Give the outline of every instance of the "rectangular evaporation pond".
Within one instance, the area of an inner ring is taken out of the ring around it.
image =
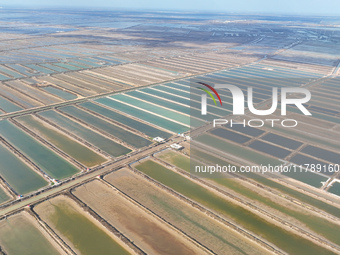
[[[181,84],[181,83],[178,84],[174,82],[168,82],[170,83],[161,84],[167,87],[175,89],[178,89],[185,92],[181,92],[183,93],[188,92],[186,93],[190,93],[190,89],[191,89],[190,85],[187,86],[182,84],[183,85],[178,85]],[[195,84],[193,85],[197,85],[199,84]]]
[[[57,74],[59,75],[55,75],[54,78],[60,79],[64,81],[86,89],[91,90],[97,93],[97,94],[106,92],[110,91],[107,88],[101,87],[98,86],[89,82],[75,78],[71,75],[67,74]]]
[[[89,57],[85,57],[87,58],[82,58],[83,61],[86,61],[90,63],[93,63],[98,64],[96,63],[101,62],[97,60]]]
[[[14,78],[20,78],[24,77],[24,76],[7,68],[3,67],[5,66],[0,66],[0,71],[13,77]]]
[[[189,87],[187,91],[179,90],[173,87],[170,83],[165,83],[167,84],[156,85],[157,89],[160,90],[170,93],[186,98],[190,99],[190,89]]]
[[[296,172],[292,171],[288,172],[282,172],[282,174],[291,178],[298,180],[302,182],[310,185],[314,187],[319,188],[322,186],[322,182],[325,182],[329,179],[327,178],[311,172],[307,172],[303,170],[303,172],[298,171],[300,170],[299,168]]]
[[[111,64],[118,64],[122,63],[122,62],[110,60],[107,58],[99,57],[97,56],[92,58],[97,60],[97,62],[102,61],[109,62]]]
[[[110,82],[104,81],[106,80],[99,79],[90,75],[82,73],[76,72],[75,72],[67,74],[73,78],[78,79],[81,81],[83,81],[88,82],[100,87],[104,87],[110,90],[121,89],[121,87],[116,85],[114,85]]]
[[[76,67],[79,67],[81,69],[88,69],[89,67],[89,66],[78,64],[80,63],[76,63],[71,61],[69,62],[67,62],[67,63]]]
[[[23,213],[13,215],[8,217],[0,222],[0,244],[7,254],[16,255],[30,254],[39,255],[56,255],[60,254],[57,250],[52,243],[53,242],[46,232],[46,234],[42,233],[42,228],[38,224],[33,217],[29,215],[25,212],[21,212]],[[45,235],[49,237],[50,238],[46,238]]]
[[[74,51],[64,49],[60,49],[55,47],[47,46],[45,46],[41,48],[44,50],[47,50],[49,54],[52,54],[60,58],[60,56],[63,58],[72,58],[76,56],[72,54],[65,54],[69,52],[72,53],[77,53]],[[71,47],[70,45],[69,47]]]
[[[66,69],[76,71],[76,70],[80,70],[82,68],[75,67],[75,66],[64,63],[57,63],[53,64],[56,65]]]
[[[10,77],[0,74],[0,79],[1,81],[6,80],[12,79]]]
[[[54,85],[57,85],[68,90],[72,91],[76,93],[84,96],[88,96],[96,94],[95,92],[92,92],[88,90],[84,89],[83,89],[72,84],[67,82],[65,82],[61,80],[56,78],[56,77],[53,78],[51,77],[46,76],[41,80],[46,81]]]
[[[107,133],[112,135],[117,138],[137,148],[141,148],[150,145],[152,142],[127,130],[126,130],[106,121],[91,114],[85,111],[80,109],[73,106],[65,106],[67,107],[58,108],[62,111],[75,117],[76,118],[81,120],[90,125],[102,130]]]
[[[112,60],[121,62],[126,63],[127,63],[132,61],[117,58],[109,55],[105,55],[104,57]]]
[[[312,205],[333,215],[337,217],[340,213],[340,209],[322,201],[309,196],[280,184],[265,177],[258,175],[254,173],[246,173],[242,175],[255,180],[260,183],[269,187],[276,189],[297,199],[305,203]],[[230,163],[205,152],[195,149],[191,148],[191,155],[193,155],[197,158],[200,158],[203,162],[216,164],[217,163],[221,165],[227,165]]]
[[[263,155],[243,146],[235,145],[237,144],[230,143],[224,140],[219,139],[210,135],[204,134],[196,138],[197,141],[205,144],[211,147],[221,151],[224,152],[229,153],[238,157],[242,157],[251,162],[253,162],[260,165],[261,164],[270,164],[274,166],[283,164],[278,160],[270,157],[268,157]]]
[[[282,159],[288,156],[291,152],[291,151],[275,146],[261,141],[253,141],[249,146],[249,147],[254,149],[268,154]]]
[[[190,107],[190,102],[189,98],[185,98],[179,97],[173,94],[171,94],[161,91],[164,88],[168,88],[161,85],[151,87],[143,88],[143,91],[150,94],[155,95],[159,97],[166,98],[172,101],[180,103],[186,105]]]
[[[325,114],[333,116],[335,116],[339,115],[339,112],[337,111],[328,109],[323,107],[313,106],[309,106],[308,109],[309,110]],[[330,97],[329,95],[328,97]]]
[[[200,94],[201,91],[194,87],[192,87],[181,84],[177,81],[173,82],[163,83],[156,86],[159,90],[165,91],[169,93],[175,94],[182,97],[189,98],[190,98],[190,93],[192,93],[196,92],[196,94]]]
[[[26,194],[33,191],[40,189],[48,184],[46,180],[32,169],[28,165],[22,161],[17,157],[8,149],[4,145],[0,144],[0,174],[18,194]]]
[[[244,187],[237,182],[232,178],[223,178],[223,174],[217,172],[217,175],[213,180],[216,183],[231,189],[242,195],[243,195],[249,198],[257,200],[269,206],[282,211],[293,217],[299,218],[303,223],[308,224],[310,228],[316,231],[320,230],[319,234],[324,235],[324,237],[329,238],[336,243],[339,241],[338,235],[338,229],[334,224],[325,222],[321,219],[315,216],[310,218],[306,218],[304,213],[299,213],[294,210],[287,209],[287,208],[266,198],[251,191],[251,189]],[[161,158],[166,161],[179,167],[188,172],[190,171],[190,159],[181,154],[169,150],[166,152],[161,153],[161,155],[157,154],[157,157]],[[309,177],[314,176],[319,179],[312,179],[317,185],[321,185],[320,180],[327,180],[327,178],[320,176],[319,177],[312,173],[308,172],[306,175],[306,179]],[[224,162],[210,155],[208,155],[210,162],[214,158],[213,162],[218,164],[222,166],[230,163]],[[200,157],[200,160],[204,159],[207,155],[204,155],[204,152],[196,152],[196,156]],[[323,230],[320,229],[320,224],[324,226]],[[213,177],[209,176],[204,176],[210,179]],[[201,165],[203,163],[197,163],[197,165]],[[220,178],[216,178],[218,176]]]
[[[77,96],[68,92],[64,91],[54,87],[49,86],[47,87],[43,87],[42,89],[57,96],[66,100],[72,100],[77,98]]]
[[[58,72],[60,72],[69,71],[66,69],[61,67],[46,63],[47,64],[40,64],[40,66],[42,66]]]
[[[45,222],[46,221],[68,245],[75,249],[77,254],[88,255],[101,255],[112,254],[126,255],[130,254],[113,239],[113,234],[109,234],[103,228],[96,220],[86,214],[75,202],[70,199],[57,197],[50,201],[46,201],[33,208]]]
[[[278,135],[271,133],[269,133],[267,134],[261,138],[263,140],[280,145],[287,148],[295,150],[296,149],[302,145],[304,143],[294,140]]]
[[[332,122],[339,124],[340,124],[340,119],[336,117],[333,117],[329,115],[321,114],[323,113],[318,113],[314,111],[311,111],[312,115],[313,118],[318,119],[324,120]],[[298,113],[300,114],[301,112],[300,110],[294,107],[291,107],[289,106],[287,107],[288,111]]]
[[[30,72],[29,73],[29,69],[19,65],[15,64],[8,64],[6,65],[13,69],[19,72],[28,76],[32,76],[34,74]]]
[[[210,132],[210,133],[222,138],[229,140],[230,140],[237,143],[241,143],[241,144],[246,142],[250,140],[251,140],[251,138],[237,133],[231,131],[226,129],[220,128],[218,128],[211,131]]]
[[[93,62],[87,61],[80,59],[76,59],[74,60],[73,61],[73,62],[78,63],[78,62],[89,66],[90,67],[102,67],[102,65],[97,64]]]
[[[25,79],[21,79],[20,81],[24,81],[23,82],[33,86],[37,84],[38,83],[35,79],[29,78],[23,78]]]
[[[199,95],[195,95],[192,93],[187,92],[185,96],[182,97],[186,97],[186,104],[191,106],[191,108],[195,108],[199,110],[201,109],[201,99]],[[218,107],[215,107],[213,101],[209,96],[207,101],[208,105],[213,106],[212,110],[210,110],[214,115],[219,116],[225,116],[230,115],[231,111],[225,108]],[[174,96],[175,95],[180,95],[182,93],[162,85],[154,87],[155,89],[170,93]],[[183,101],[183,98],[179,99],[179,100]],[[229,105],[227,104],[227,106],[231,106]]]
[[[111,83],[115,83],[113,84],[119,88],[117,89],[127,88],[125,87],[130,87],[130,88],[134,87],[133,85],[126,83],[117,80],[112,77],[106,76],[104,76],[98,73],[96,73],[92,70],[85,73],[86,75],[99,78],[100,80],[104,80],[109,82]]]
[[[0,133],[2,137],[3,137],[21,152],[29,158],[45,172],[55,179],[62,179],[71,176],[79,171],[76,167],[55,153],[50,149],[46,147],[29,135],[7,120],[2,120],[4,121],[0,121]]]
[[[172,150],[166,150],[164,151],[155,155],[155,156],[165,161],[170,164],[182,169],[183,170],[187,172],[190,172],[190,164],[195,165],[201,165],[203,164],[198,161],[193,159],[193,157],[187,157],[180,153],[176,152]]]
[[[238,86],[242,89],[247,89],[247,85],[249,86],[253,86],[256,88],[255,91],[260,91],[264,94],[268,96],[270,95],[269,91],[271,86],[273,85],[273,79],[260,77],[257,73],[254,77],[254,75],[251,75],[246,72],[237,72],[233,70],[232,72],[222,72],[211,75],[206,75],[207,77],[211,77],[215,79],[220,79],[222,83],[230,83],[234,84]],[[264,96],[262,94],[262,96],[258,93],[255,92],[254,95],[257,95],[254,97],[258,97],[260,98]],[[286,84],[281,84],[284,85]]]
[[[190,79],[182,79],[184,80],[179,80],[175,81],[176,83],[184,85],[190,86],[191,82]],[[202,76],[197,76],[200,77]]]
[[[123,102],[143,109],[148,111],[173,120],[189,126],[190,125],[194,127],[198,127],[203,125],[206,124],[202,121],[198,120],[190,119],[190,116],[183,115],[177,112],[172,111],[161,107],[158,107],[149,103],[142,101],[138,99],[132,98],[125,95],[120,94],[118,95],[110,96],[110,97]]]
[[[0,92],[3,95],[15,102],[20,104],[21,105],[25,108],[30,108],[34,107],[39,106],[42,104],[34,102],[32,100],[26,96],[16,91],[11,88],[3,86]]]
[[[254,213],[242,207],[219,196],[215,193],[185,177],[151,160],[146,160],[136,166],[137,169],[166,186],[204,206],[211,209],[227,218],[231,218],[238,225],[258,235],[272,243],[289,254],[325,254],[334,254],[308,240],[277,226]]]
[[[64,58],[70,58],[74,57],[73,55],[63,54],[59,52],[57,53],[50,50],[52,49],[44,48],[44,50],[36,50],[36,49],[34,50],[30,49],[30,51],[31,51],[38,54],[45,56],[47,56],[51,59],[55,59],[55,58],[59,59]]]
[[[334,182],[331,187],[328,191],[329,192],[334,194],[338,196],[340,196],[340,183],[338,182]]]
[[[290,68],[285,68],[277,66],[268,65],[264,64],[259,64],[259,63],[257,64],[252,67],[256,67],[256,69],[260,69],[266,68],[275,69],[275,71],[280,71],[286,73],[292,74],[293,73],[299,75],[305,75],[307,77],[321,77],[322,75],[306,71],[299,70],[295,70]]]
[[[43,103],[47,105],[50,104],[57,103],[61,102],[61,100],[45,92],[27,84],[18,80],[14,80],[12,81],[8,81],[8,85],[12,87],[21,91],[24,91],[27,96],[36,99],[38,102],[38,100]]]
[[[179,97],[173,94],[169,94],[158,90],[163,90],[163,88],[167,88],[167,87],[158,85],[151,88],[143,88],[142,91],[149,94],[168,99],[176,103],[179,103],[187,106],[190,107],[190,111],[196,113],[192,115],[196,117],[197,113],[197,111],[202,119],[202,115],[200,113],[200,111],[201,107],[199,102],[195,102],[189,98],[185,98]],[[211,121],[219,117],[218,115],[215,115],[215,111],[216,109],[215,107],[214,114],[213,114],[211,113],[203,117],[206,120]],[[224,112],[223,114],[224,116],[228,113]]]
[[[121,123],[125,125],[141,132],[153,138],[156,137],[168,138],[172,136],[171,134],[161,130],[155,128],[151,126],[125,116],[116,112],[110,110],[106,108],[90,102],[86,102],[81,104],[79,104],[83,107],[99,114],[113,120]]]
[[[107,160],[104,157],[93,151],[89,149],[85,146],[61,133],[61,132],[57,131],[49,125],[40,121],[33,117],[29,115],[25,115],[17,118],[16,119],[25,126],[29,127],[30,130],[34,131],[45,139],[64,152],[79,162],[88,167],[92,167],[103,163]]]
[[[95,180],[76,188],[76,189],[73,193],[80,199],[93,209],[106,220],[122,232],[139,247],[148,254],[166,254],[170,255],[189,254],[195,254],[203,252],[201,250],[189,248],[188,243],[186,239],[179,239],[176,232],[174,232],[164,224],[156,219],[153,215],[147,213],[140,207],[132,203],[124,197],[114,192],[114,190],[110,187],[98,180]]]
[[[340,154],[327,150],[319,148],[314,146],[309,145],[307,146],[300,151],[302,152],[312,156],[337,164],[340,164]]]
[[[9,200],[10,200],[11,197],[5,192],[4,188],[0,186],[0,204],[1,204]]]
[[[54,111],[50,110],[49,111],[41,112],[38,114],[63,128],[67,129],[70,132],[79,137],[92,144],[101,150],[102,150],[115,157],[118,157],[125,154],[131,152],[131,150],[99,134],[64,116]]]
[[[188,131],[189,131],[189,127],[176,123],[158,116],[143,111],[138,109],[110,99],[106,98],[101,98],[94,101],[105,105],[112,108],[128,114],[140,119],[158,126],[175,133],[182,133]]]
[[[215,182],[232,189],[238,192],[238,193],[259,201],[278,210],[284,211],[290,216],[298,218],[312,229],[322,232],[320,229],[320,224],[324,226],[322,235],[327,238],[328,237],[333,239],[333,237],[337,236],[337,227],[332,227],[332,223],[325,223],[322,219],[315,216],[311,218],[305,217],[307,215],[304,213],[298,213],[294,210],[287,209],[284,205],[280,205],[275,202],[270,201],[269,199],[255,194],[248,188],[243,187],[238,184],[231,179],[223,178],[215,178],[214,180]],[[293,178],[317,187],[321,187],[321,182],[329,179],[310,172],[304,173],[299,173],[297,172],[290,176],[291,172],[287,175]],[[226,162],[202,151],[191,149],[191,155],[195,155],[195,157],[207,163],[212,162],[216,163],[220,165],[226,165],[230,162]],[[337,237],[335,242],[339,241]],[[249,172],[248,175],[249,178]]]
[[[224,125],[228,128],[241,133],[251,136],[256,137],[266,132],[259,129],[247,126],[243,126],[243,124],[237,124],[232,126],[232,127],[228,124],[229,125]]]
[[[297,199],[305,203],[309,204],[327,212],[337,217],[340,213],[340,209],[322,201],[309,196],[305,194],[290,188],[284,185],[282,185],[265,177],[258,175],[254,173],[247,173],[242,175],[255,180],[260,183],[269,187],[276,189]],[[193,150],[196,158],[202,158],[202,162],[218,163],[221,165],[226,165],[230,163],[215,157],[212,155],[202,151],[194,150],[196,149],[191,149],[193,154]]]
[[[0,96],[0,108],[6,112],[6,113],[10,112],[14,112],[22,110],[23,109],[10,101]]]
[[[143,66],[149,69],[154,69],[166,72],[172,74],[178,75],[180,73],[176,71],[163,68],[149,65],[143,64],[138,63],[137,65]]]
[[[328,170],[328,166],[329,164],[319,160],[300,154],[296,154],[296,155],[289,160],[289,161],[298,165],[302,165],[302,167],[307,167],[307,165],[313,165],[311,164],[317,165],[321,165],[322,167],[322,171],[319,173],[325,174],[330,176],[334,174],[334,172],[329,172]],[[326,171],[323,171],[323,166],[325,166]]]
[[[181,105],[174,102],[171,102],[158,97],[153,96],[149,94],[145,94],[138,91],[132,91],[125,94],[130,95],[141,99],[170,109],[175,110],[182,113],[196,117],[200,119],[206,119],[206,117],[201,115],[201,111],[200,110]],[[209,118],[210,121],[214,118]]]
[[[26,64],[26,66],[32,69],[40,72],[46,74],[51,74],[55,73],[55,72],[46,68],[44,68],[40,66],[33,64]]]
[[[130,170],[122,169],[105,176],[105,180],[109,182],[129,196],[134,198],[136,201],[162,217],[172,225],[180,229],[216,254],[262,254],[258,245],[255,244],[245,238],[240,238],[239,234],[217,221],[208,216],[204,213],[196,209],[189,204],[183,201],[154,185],[142,177],[133,173]]]

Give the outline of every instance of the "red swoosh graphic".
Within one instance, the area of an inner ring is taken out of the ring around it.
[[[198,83],[207,87],[213,91],[218,98],[220,102],[220,103],[222,107],[222,102],[220,97],[216,90],[211,86],[202,82],[198,82]]]

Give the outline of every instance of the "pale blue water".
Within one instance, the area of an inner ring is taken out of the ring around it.
[[[22,110],[22,108],[18,106],[6,99],[2,97],[0,97],[0,108],[6,112],[13,112]]]
[[[2,120],[4,121],[0,121],[0,133],[2,137],[3,137],[21,152],[29,158],[45,172],[51,176],[56,179],[62,179],[71,176],[79,171],[76,167],[51,150],[40,143],[32,137],[17,127],[13,124],[6,120]]]
[[[40,66],[33,64],[27,64],[26,66],[30,68],[38,71],[42,73],[48,74],[52,74],[56,72],[51,70],[50,70],[46,68],[44,68]]]
[[[95,101],[103,104],[112,108],[128,114],[135,117],[158,126],[175,133],[181,133],[185,132],[189,130],[189,128],[185,126],[171,121],[152,114],[118,102],[107,98],[102,98],[95,100]]]
[[[199,120],[192,120],[192,122],[190,122],[190,116],[186,116],[182,114],[173,111],[160,107],[155,106],[145,102],[129,97],[125,95],[120,94],[118,95],[111,96],[112,98],[117,99],[121,101],[138,107],[154,113],[184,124],[186,125],[190,125],[190,124],[194,127],[196,127],[204,125],[204,122]]]
[[[153,142],[122,128],[118,127],[118,126],[108,122],[74,106],[66,106],[59,109],[87,123],[92,126],[93,126],[107,133],[112,135],[117,138],[137,148],[141,148],[149,145]]]
[[[159,137],[168,138],[172,135],[171,134],[138,121],[134,119],[130,118],[126,116],[110,110],[106,108],[96,104],[90,102],[86,102],[81,104],[80,105],[92,111],[102,115],[108,118],[123,124],[134,129],[139,131],[153,138],[159,136]]]
[[[3,72],[9,76],[12,76],[14,78],[20,78],[24,77],[24,76],[7,68],[3,67],[5,66],[0,66],[0,71]]]
[[[42,116],[53,122],[85,140],[102,150],[113,156],[117,157],[131,152],[131,150],[93,131],[70,119],[63,116],[55,111],[50,110],[48,111],[41,112],[38,114]]]
[[[24,163],[8,149],[4,145],[0,144],[0,162],[1,160],[0,169],[0,174],[10,185],[18,194],[25,194],[46,186],[48,184],[46,180],[33,170]]]
[[[68,92],[64,91],[54,87],[48,86],[49,87],[45,87],[41,88],[43,89],[62,98],[66,100],[72,100],[77,98],[77,96]]]

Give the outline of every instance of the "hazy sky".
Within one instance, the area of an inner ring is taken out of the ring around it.
[[[99,8],[103,7],[120,8],[151,10],[181,10],[186,11],[191,10],[229,12],[245,12],[268,13],[282,13],[305,14],[316,14],[323,15],[327,14],[340,15],[340,0],[204,0],[206,1],[198,0],[132,0],[63,0],[53,1],[49,0],[0,0],[0,6],[13,5],[25,7],[29,6],[34,7],[40,6],[45,7],[84,7],[82,8],[95,7]]]

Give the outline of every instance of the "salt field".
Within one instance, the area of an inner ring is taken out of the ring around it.
[[[260,231],[262,236],[265,235],[270,240],[272,239],[276,245],[284,247],[287,249],[287,244],[283,244],[286,242],[290,244],[295,241],[296,244],[288,247],[292,248],[291,253],[307,254],[314,251],[319,248],[317,246],[311,247],[312,243],[308,244],[308,247],[312,250],[308,251],[306,249],[306,245],[301,245],[307,241],[293,235],[289,235],[286,231],[276,228],[275,232],[271,232],[275,227],[269,225],[262,220],[238,207],[231,204],[227,204],[223,199],[208,191],[196,184],[182,177],[151,161],[145,161],[136,168],[140,170],[166,185],[168,185],[173,189],[189,197],[194,200],[204,204],[216,211],[222,214],[228,214],[234,221],[238,222],[241,226],[245,226],[253,232]],[[319,252],[326,252],[322,248]],[[269,231],[267,234],[265,230]]]
[[[120,156],[127,153],[131,151],[131,150],[96,132],[64,116],[57,112],[53,111],[46,111],[39,114],[41,116],[53,122],[72,133],[91,143],[98,148],[102,150],[115,157]]]
[[[14,190],[20,194],[25,194],[46,186],[48,184],[46,180],[40,175],[21,160],[14,155],[10,150],[1,145],[0,148],[0,156],[2,160],[1,169],[1,175],[11,186]]]
[[[86,103],[80,104],[87,109],[99,114],[112,120],[118,121],[118,122],[142,132],[151,137],[156,137],[158,136],[168,138],[172,135],[171,134],[164,131],[162,131],[151,126],[133,119],[126,116],[110,110],[99,105],[89,102]]]
[[[98,223],[94,221],[78,206],[72,201],[66,198],[55,198],[52,204],[48,203],[38,205],[35,210],[41,215],[43,219],[55,229],[57,233],[64,237],[74,249],[82,254],[105,254],[109,250],[115,253],[122,254],[131,254],[115,241],[114,237],[102,228]]]
[[[26,213],[22,213],[12,216],[5,220],[0,221],[0,244],[4,249],[4,250],[10,254],[18,255],[21,254],[31,254],[42,255],[49,254],[54,255],[61,254],[65,254],[58,246],[56,243],[52,243],[53,241],[47,234],[42,232],[37,223],[34,222],[34,218]],[[15,225],[15,228],[13,232],[13,225]]]
[[[11,123],[7,121],[0,121],[0,131],[2,136],[12,144],[25,155],[30,159],[43,171],[51,176],[56,179],[60,179],[68,177],[80,171],[73,165],[66,160],[49,149],[17,127]]]
[[[78,119],[82,120],[86,123],[91,123],[90,125],[95,127],[133,146],[139,148],[150,145],[152,142],[129,131],[121,128],[88,113],[78,108],[71,106],[60,108],[62,112],[64,112],[73,116]]]
[[[340,210],[339,160],[340,156],[339,53],[340,20],[336,16],[318,15],[287,15],[227,13],[221,8],[218,13],[126,10],[105,9],[87,10],[61,8],[53,9],[8,8],[5,4],[1,9],[0,45],[0,254],[63,254],[67,255],[120,254],[230,254],[234,255],[291,254],[340,254],[339,220]]]
[[[83,145],[74,140],[58,131],[51,126],[29,115],[20,117],[16,119],[27,127],[31,130],[36,132],[40,135],[45,139],[81,163],[88,167],[92,167],[99,164],[103,163],[107,160],[100,155],[89,149]]]

